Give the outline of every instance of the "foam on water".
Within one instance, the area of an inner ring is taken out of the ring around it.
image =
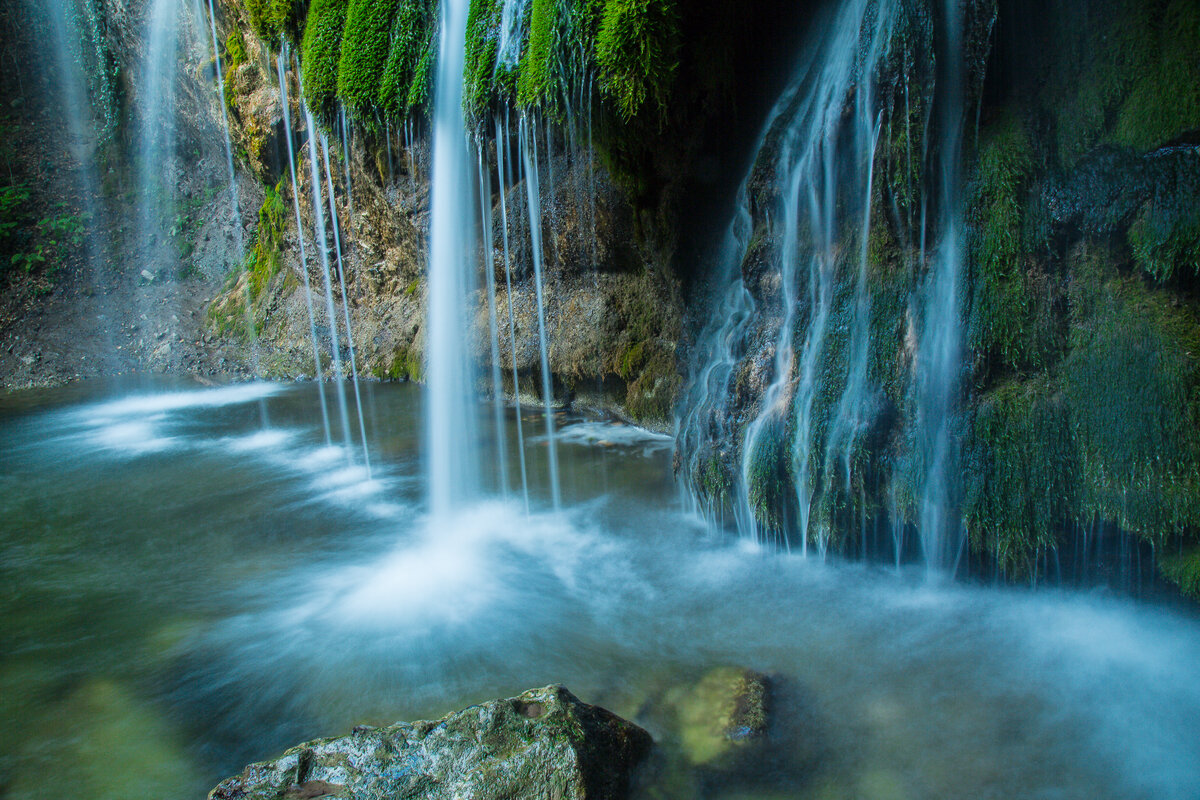
[[[622,447],[645,446],[651,449],[671,449],[674,445],[674,439],[670,436],[620,422],[602,422],[590,421],[571,424],[561,429],[556,437],[559,442],[589,446],[618,446]],[[546,437],[539,437],[534,441],[544,441]]]
[[[267,429],[243,436],[227,438],[221,441],[231,452],[240,453],[274,450],[278,450],[295,438],[295,432],[279,429]]]
[[[253,382],[210,389],[132,396],[91,406],[83,412],[93,419],[148,414],[199,408],[215,408],[246,403],[267,398],[277,394],[283,390],[282,384],[263,382]]]
[[[340,633],[361,629],[428,634],[430,630],[476,624],[484,619],[503,624],[500,609],[526,606],[545,590],[548,579],[556,592],[572,593],[579,588],[578,573],[588,562],[586,555],[603,550],[592,533],[573,524],[566,515],[550,513],[528,516],[512,502],[482,502],[458,513],[423,519],[410,539],[373,561],[349,566],[325,576],[304,602],[285,616],[291,624],[306,626],[315,622],[338,626]]]
[[[183,442],[180,437],[160,435],[156,423],[150,420],[116,422],[100,425],[86,435],[87,441],[102,449],[113,451],[121,451],[131,455],[141,455],[160,452],[180,446]]]

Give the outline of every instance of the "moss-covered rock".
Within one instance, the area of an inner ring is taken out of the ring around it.
[[[295,37],[297,28],[298,6],[297,0],[242,0],[251,29],[263,40],[277,47],[284,41]]]
[[[709,671],[692,686],[669,694],[668,701],[676,710],[679,742],[688,761],[692,765],[717,766],[745,744],[765,735],[768,726],[770,683],[766,675],[743,668],[721,667]]]
[[[1159,571],[1166,580],[1176,585],[1184,595],[1196,601],[1200,601],[1200,549],[1193,548],[1185,552],[1163,556],[1159,563]]]
[[[621,116],[627,120],[637,115],[647,103],[652,101],[659,112],[666,107],[678,69],[679,63],[680,31],[675,0],[607,0],[596,42],[596,59],[599,70],[600,85]]]
[[[395,16],[390,35],[390,43],[379,88],[378,108],[394,119],[403,119],[414,109],[425,106],[430,100],[436,50],[434,38],[434,14],[432,0],[402,0]]]
[[[1120,274],[1117,255],[1104,246],[1081,246],[1072,254],[1071,352],[1064,364],[1064,388],[1071,405],[1072,427],[1080,450],[1084,515],[1095,515],[1160,542],[1171,536],[1200,527],[1200,417],[1200,314],[1193,303],[1184,302],[1167,290],[1148,287],[1141,278]]]
[[[367,115],[373,113],[380,91],[391,44],[390,37],[401,0],[350,0],[347,11],[337,72],[337,93],[339,98],[350,107]]]
[[[396,724],[376,729],[360,728],[347,737],[311,741],[290,749],[277,760],[248,765],[240,775],[225,780],[210,793],[209,800],[281,800],[285,798],[327,796],[364,799],[377,797],[506,799],[563,798],[610,800],[627,797],[631,772],[648,752],[652,742],[648,733],[600,708],[584,704],[560,685],[529,691],[515,698],[495,700],[450,714],[440,720]]]
[[[338,71],[340,60],[343,32],[347,16],[348,0],[313,0],[306,19],[303,36],[301,65],[303,70],[305,98],[314,109],[323,109],[335,100],[338,88]]]

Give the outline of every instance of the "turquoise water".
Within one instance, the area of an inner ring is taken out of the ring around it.
[[[710,530],[680,509],[670,469],[671,442],[634,428],[562,416],[559,445],[564,511],[551,513],[540,417],[525,422],[533,513],[526,515],[519,486],[490,496],[433,525],[423,514],[420,392],[411,386],[368,384],[364,399],[374,475],[368,482],[356,446],[326,448],[312,384],[248,384],[211,388],[178,383],[95,385],[7,396],[0,408],[0,797],[201,797],[222,777],[304,739],[345,733],[355,724],[438,716],[468,704],[554,682],[642,723],[662,746],[639,791],[649,797],[950,798],[974,797],[1123,798],[1195,797],[1199,793],[1200,625],[1192,615],[1097,593],[1010,590],[928,582],[920,575],[769,553]],[[686,711],[705,672],[722,664],[750,667],[775,677],[768,741],[719,763],[692,764]],[[490,410],[481,406],[477,427],[488,460]],[[509,476],[519,476],[511,429]]]

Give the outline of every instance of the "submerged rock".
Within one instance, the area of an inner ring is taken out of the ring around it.
[[[627,797],[631,771],[649,751],[652,741],[647,732],[599,707],[584,704],[562,686],[551,686],[457,711],[437,721],[402,722],[379,728],[357,727],[350,736],[317,740],[293,747],[276,760],[248,765],[240,775],[226,779],[209,794],[210,800],[282,800],[294,798],[470,798],[474,800],[536,798],[604,800]]]
[[[696,684],[676,699],[679,720],[680,738],[687,759],[694,765],[710,765],[730,753],[740,744],[763,736],[767,727],[769,679],[763,674],[745,668],[721,667],[710,671]]]

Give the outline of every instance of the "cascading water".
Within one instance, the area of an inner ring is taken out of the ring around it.
[[[241,264],[245,259],[245,245],[242,229],[239,192],[234,164],[232,137],[224,94],[224,78],[216,25],[216,14],[214,0],[208,0],[208,7],[213,57],[216,73],[216,89],[223,127],[229,191],[230,225],[235,237],[235,251]],[[247,282],[244,307],[245,329],[249,338],[253,374],[257,377],[261,374],[256,322],[254,318],[253,299]],[[266,402],[259,402],[260,417],[264,428],[268,425]]]
[[[493,420],[497,445],[497,459],[499,467],[499,483],[502,495],[508,493],[507,460],[507,446],[503,416],[503,389],[501,375],[493,246],[491,196],[489,172],[484,165],[484,150],[482,142],[477,142],[477,160],[483,254],[483,265],[487,289]]]
[[[87,40],[80,28],[80,16],[71,0],[47,0],[43,2],[30,2],[30,9],[35,15],[42,16],[50,26],[58,89],[63,101],[61,107],[65,112],[71,152],[79,164],[73,175],[76,182],[86,230],[85,242],[87,262],[93,274],[93,284],[101,255],[104,249],[99,237],[109,228],[100,213],[104,206],[96,200],[101,196],[95,154],[98,144],[92,112],[93,102],[89,95],[87,77],[84,71],[85,60],[81,51]]]
[[[956,56],[945,60],[939,77],[944,87],[941,94],[940,144],[936,169],[940,240],[914,304],[920,304],[921,327],[915,361],[915,414],[912,455],[919,471],[919,536],[926,567],[933,573],[955,573],[966,543],[958,516],[957,484],[953,477],[959,451],[954,430],[962,361],[961,307],[958,290],[962,266],[961,150],[965,94],[962,52],[962,18],[957,2],[947,0],[944,12],[947,49]]]
[[[311,112],[305,103],[304,110],[308,138],[312,201],[314,217],[314,233],[322,267],[333,364],[333,373],[346,458],[352,463],[349,416],[344,386],[337,323],[337,315],[334,303],[329,258],[329,249],[325,227],[324,202],[320,173],[317,131],[316,124]]]
[[[174,88],[181,3],[177,0],[151,0],[145,36],[147,47],[139,95],[140,125],[138,131],[140,241],[150,246],[148,253],[153,263],[167,260],[161,220],[172,215],[168,188],[170,180],[162,168],[169,163],[174,140],[176,103]]]
[[[355,400],[365,466],[369,480],[371,476],[370,459],[357,369],[357,365],[345,279],[345,267],[341,242],[340,230],[330,163],[328,142],[327,137],[321,136],[321,143],[328,194],[329,208],[334,237],[337,271],[342,303],[348,352],[351,366],[352,382]],[[331,328],[337,326],[331,318]]]
[[[313,350],[315,376],[324,430],[325,444],[329,447],[332,443],[328,406],[325,395],[323,374],[316,330],[315,316],[305,246],[303,225],[299,201],[299,191],[293,135],[290,117],[290,107],[285,70],[286,46],[278,55],[276,65],[279,82],[281,102],[291,181],[291,191],[296,222],[297,238],[299,247],[300,267],[303,282],[310,334]]]
[[[472,181],[462,101],[462,85],[468,0],[447,0],[440,5],[440,40],[434,104],[429,271],[425,451],[429,483],[430,510],[435,518],[446,515],[475,494],[478,483],[472,407],[474,383],[469,349],[464,332],[470,330],[468,313],[473,266],[467,244],[473,240],[473,206],[469,192]]]
[[[530,511],[530,504],[527,466],[525,454],[523,427],[516,350],[516,328],[513,307],[512,275],[508,226],[507,199],[506,187],[512,185],[511,159],[506,156],[510,139],[507,119],[502,123],[498,115],[495,122],[496,133],[497,173],[500,189],[500,204],[502,239],[510,348],[512,353],[512,372],[513,392],[515,401],[517,440],[523,496],[526,513]]]
[[[823,383],[839,271],[844,269],[842,208],[864,209],[850,222],[863,222],[859,235],[863,251],[868,235],[872,158],[878,114],[871,97],[876,66],[886,50],[898,3],[859,1],[844,5],[828,23],[818,27],[823,37],[813,45],[772,113],[760,139],[757,171],[764,168],[763,157],[770,156],[775,203],[766,234],[775,247],[780,320],[775,330],[772,379],[763,394],[757,415],[746,425],[736,486],[730,487],[735,518],[744,535],[787,543],[786,530],[795,529],[804,553],[811,539],[824,549],[828,533],[813,521],[816,453],[823,453],[814,408]],[[732,379],[755,308],[741,280],[736,279],[718,305],[718,323],[709,325],[701,338],[702,365],[690,380],[687,408],[680,422],[681,447],[692,455],[691,480],[705,467],[695,461],[708,438],[732,432],[712,429],[713,420],[726,416]],[[768,518],[764,510],[762,462],[785,459],[794,485],[796,519]],[[721,252],[727,276],[745,261],[751,245],[751,221],[746,197],[753,170],[740,189],[741,199]],[[850,439],[849,419],[866,405],[863,381],[850,380],[841,395],[842,439]],[[866,328],[870,305],[860,277],[860,298],[854,309],[856,340]],[[852,360],[865,364],[865,344],[852,346]],[[853,114],[844,114],[847,96],[854,94]]]
[[[541,231],[541,206],[538,175],[538,163],[535,131],[526,116],[522,116],[520,122],[520,148],[523,162],[528,206],[537,308],[541,377],[552,501],[555,509],[561,506],[561,496],[559,487],[553,406],[552,380],[549,364],[543,293],[543,255]]]

